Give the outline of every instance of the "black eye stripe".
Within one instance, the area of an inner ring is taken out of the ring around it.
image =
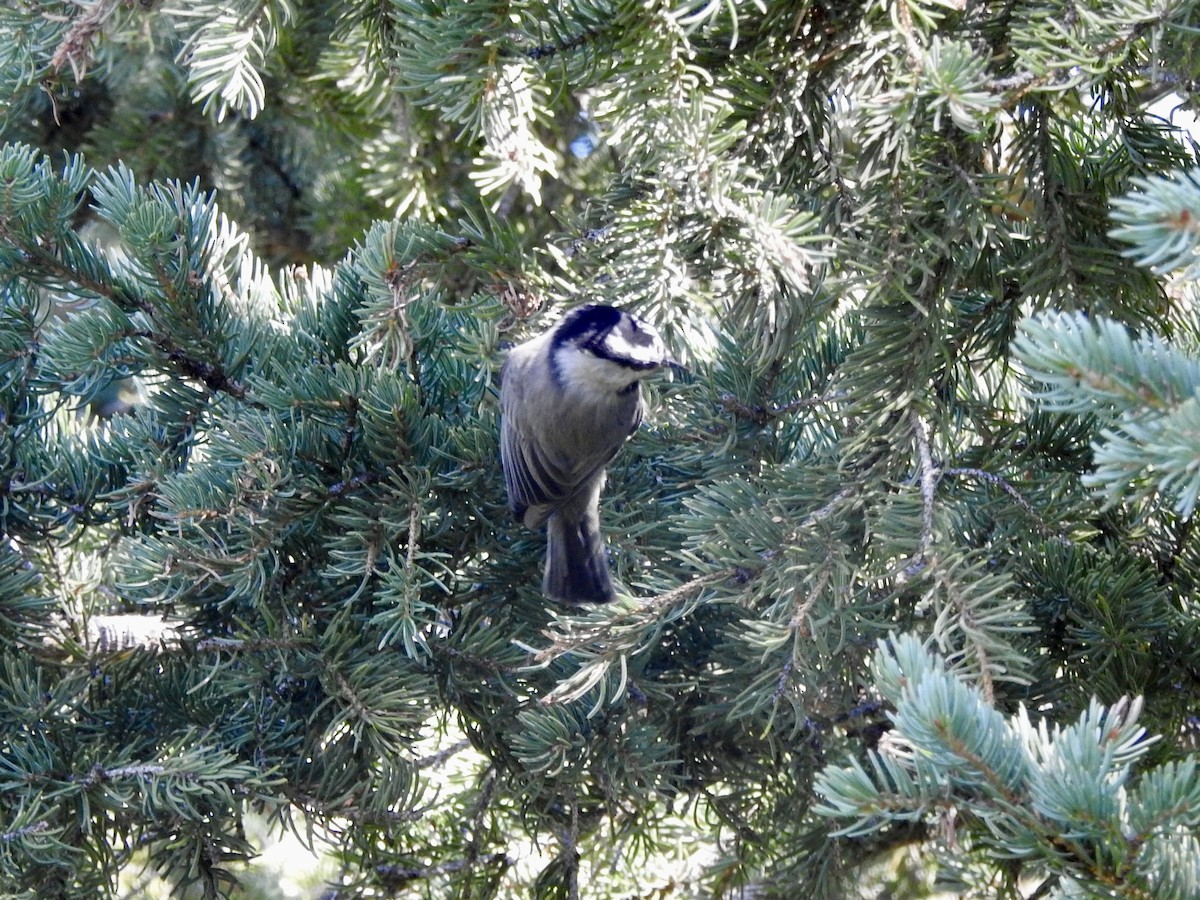
[[[552,356],[561,348],[572,346],[577,350],[627,369],[646,370],[657,368],[662,364],[661,360],[648,361],[639,350],[654,347],[659,340],[653,329],[643,325],[634,318],[614,307],[598,304],[578,308],[568,313],[556,329],[551,340]]]

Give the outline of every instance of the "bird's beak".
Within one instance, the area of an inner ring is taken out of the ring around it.
[[[683,376],[691,376],[691,372],[689,368],[671,356],[667,356],[662,363],[663,367],[671,370]]]

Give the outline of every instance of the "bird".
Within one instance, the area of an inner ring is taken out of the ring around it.
[[[644,418],[641,380],[674,362],[656,330],[620,308],[605,304],[589,304],[572,309],[550,329],[511,350],[501,370],[500,407],[501,459],[509,506],[513,516],[531,530],[546,525],[547,541],[542,588],[547,599],[567,604],[604,603],[616,599],[600,529],[599,503],[607,466]]]

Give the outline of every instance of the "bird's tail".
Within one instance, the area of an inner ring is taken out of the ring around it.
[[[594,503],[581,508],[573,508],[569,505],[553,513],[547,520],[547,546],[543,591],[548,598],[564,603],[600,603],[612,601],[616,598],[610,575],[602,537],[600,532],[598,511]]]

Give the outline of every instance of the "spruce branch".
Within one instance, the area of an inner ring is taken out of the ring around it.
[[[760,557],[765,561],[770,561],[778,558],[791,546],[806,539],[816,527],[834,516],[845,502],[854,498],[860,493],[861,485],[851,485],[843,488],[826,503],[806,516],[792,531],[788,532],[780,547],[766,551]],[[748,573],[740,568],[733,570],[736,577],[745,577]]]
[[[329,499],[337,499],[364,489],[380,481],[384,476],[377,472],[361,472],[343,480],[338,481],[329,486],[326,493]]]
[[[433,881],[443,876],[471,870],[478,865],[478,859],[455,859],[435,864],[419,866],[409,865],[382,865],[376,868],[376,874],[382,883],[392,891],[398,891],[411,887],[414,883],[424,881],[431,883],[431,887],[439,882]],[[505,853],[494,853],[485,862],[496,869],[502,871],[512,865],[513,861]]]
[[[1123,254],[1159,274],[1182,269],[1181,278],[1195,280],[1200,274],[1200,168],[1149,178],[1135,178],[1131,192],[1114,199],[1112,218],[1119,225],[1110,232],[1111,236],[1132,245]]]
[[[1177,13],[1177,9],[1169,3],[1156,8],[1149,5],[1133,5],[1128,10],[1129,18],[1105,24],[1111,36],[1100,44],[1090,39],[1092,32],[1085,28],[1058,27],[1051,30],[1044,45],[1045,56],[1036,52],[1026,56],[1027,69],[993,81],[990,86],[993,93],[1003,95],[1002,108],[1014,109],[1031,94],[1047,89],[1055,91],[1069,91],[1086,82],[1087,78],[1098,79],[1125,62],[1132,48],[1151,30],[1168,24]]]
[[[1056,536],[1061,542],[1070,542],[1068,536],[1050,526],[1041,515],[1011,482],[997,474],[973,467],[944,467],[939,470],[939,477],[949,477],[972,478],[999,488],[1012,499],[1021,510],[1028,515],[1043,534]]]
[[[89,184],[100,200],[100,208],[118,227],[136,220],[137,210],[153,205],[172,208],[169,214],[180,231],[188,233],[192,214],[202,222],[214,213],[211,207],[205,208],[176,184],[170,191],[151,192],[149,200],[137,194],[131,173],[120,167],[97,179],[76,160],[69,160],[62,176],[53,175],[46,160],[36,161],[30,148],[6,147],[2,166],[9,172],[10,188],[25,191],[40,183],[43,190],[52,190],[60,195],[53,223],[54,239],[46,240],[42,232],[49,222],[31,230],[22,220],[18,207],[0,208],[0,238],[20,253],[16,271],[36,282],[65,288],[112,303],[119,311],[140,313],[159,327],[153,329],[131,330],[129,334],[143,337],[159,349],[165,361],[165,367],[195,379],[216,393],[226,393],[244,401],[247,389],[218,362],[200,357],[193,349],[182,346],[164,319],[165,313],[127,279],[123,279],[97,250],[85,247],[70,229],[68,220]],[[154,275],[162,303],[187,307],[195,298],[181,295],[179,273],[166,270],[158,256],[153,256]],[[202,280],[203,273],[188,268],[185,274],[191,293]]]
[[[122,290],[90,273],[72,268],[59,259],[52,244],[33,239],[15,228],[13,219],[0,214],[0,238],[20,252],[20,263],[16,268],[18,273],[37,283],[64,284],[75,288],[86,296],[92,296],[110,300],[119,307],[137,305]]]
[[[147,338],[162,352],[165,358],[180,374],[199,381],[215,393],[226,393],[239,400],[244,400],[248,397],[246,388],[239,380],[232,378],[221,365],[195,356],[178,345],[172,337],[151,332],[139,332],[140,336]]]
[[[1189,285],[1167,280],[1196,265],[1196,159],[1144,102],[1194,70],[1188,2],[867,3],[535,4],[422,0],[297,7],[288,0],[201,0],[143,11],[102,0],[52,15],[27,2],[0,11],[0,127],[0,435],[0,521],[12,544],[0,568],[0,882],[23,896],[107,896],[132,851],[179,890],[198,877],[214,896],[230,888],[228,863],[252,852],[240,821],[253,808],[335,835],[342,888],[355,893],[647,895],[683,884],[833,898],[893,877],[882,852],[906,842],[932,876],[977,895],[1037,886],[1192,900],[1200,891],[1200,781],[1183,738],[1143,751],[1135,729],[1175,736],[1194,714],[1187,690],[1200,666],[1190,617],[1200,563],[1189,539],[1200,418]],[[547,610],[528,579],[539,538],[501,526],[494,381],[505,341],[532,333],[531,311],[595,301],[626,305],[686,351],[696,378],[655,394],[653,424],[628,445],[607,489],[606,529],[633,584],[657,590],[607,607]],[[141,380],[135,414],[90,422],[68,407],[127,377]],[[1036,318],[1017,329],[1022,314],[1055,306],[1086,310],[1091,335]],[[48,160],[66,144],[128,165],[107,174]],[[863,647],[900,622],[922,634],[893,640],[864,685]],[[142,617],[55,618],[60,607],[158,611]],[[1087,701],[1146,692],[1142,717]],[[345,260],[275,275],[249,248],[274,261]],[[431,750],[422,735],[452,721],[471,736],[449,735]],[[686,869],[667,869],[675,845],[698,848]],[[548,849],[538,873],[514,838]],[[79,91],[45,94],[74,73]],[[1008,714],[1025,697],[1037,713]]]
[[[917,539],[917,548],[901,571],[900,576],[904,581],[920,573],[927,565],[928,555],[934,541],[934,511],[939,470],[934,463],[929,445],[926,426],[919,413],[910,409],[909,420],[913,439],[916,446],[918,479],[921,501],[921,526]]]
[[[139,650],[152,653],[161,652],[181,645],[185,633],[181,622],[133,614],[118,615],[92,615],[87,618],[86,645],[91,652],[104,656],[131,650]]]
[[[83,6],[81,14],[74,20],[51,57],[50,66],[55,72],[60,71],[64,65],[70,65],[76,82],[83,82],[92,56],[93,43],[96,36],[103,28],[106,21],[120,4],[120,0],[95,0],[89,5]]]
[[[521,643],[517,644],[531,656],[529,669],[544,668],[558,658],[578,656],[583,664],[539,701],[543,704],[567,703],[579,699],[601,683],[613,665],[617,665],[621,673],[619,686],[611,695],[614,699],[622,694],[627,678],[628,658],[645,651],[666,624],[687,617],[701,601],[694,596],[706,587],[732,580],[743,581],[754,578],[758,573],[734,566],[699,575],[670,590],[644,601],[618,601],[585,616],[560,615],[555,623],[542,632],[551,644],[540,650]],[[781,548],[762,553],[762,563],[764,567],[780,556],[788,546],[807,537],[816,526],[833,515],[840,505],[855,495],[856,489],[847,486],[823,506],[809,514],[789,535]],[[595,714],[603,705],[606,695],[603,687],[591,713]]]
[[[535,670],[546,667],[554,660],[568,656],[578,656],[585,662],[572,676],[560,682],[538,701],[543,704],[569,703],[582,697],[599,684],[614,664],[620,667],[624,685],[628,658],[645,650],[661,628],[671,621],[686,615],[699,601],[693,597],[705,587],[736,576],[738,571],[730,569],[699,576],[684,584],[644,602],[619,600],[588,616],[558,616],[557,621],[542,632],[551,644],[540,650],[524,644],[518,644],[531,658],[529,669]],[[592,711],[597,712],[604,702],[604,692]],[[618,689],[613,695],[614,699],[623,693]]]
[[[720,397],[721,406],[738,417],[751,421],[758,425],[766,425],[776,419],[783,418],[795,412],[832,403],[849,398],[849,391],[831,391],[819,396],[799,399],[775,406],[750,406],[743,403],[731,394],[725,394]]]
[[[794,607],[788,622],[788,628],[799,631],[803,637],[809,637],[809,616],[814,605],[828,586],[834,573],[833,558],[827,555],[817,570],[814,582],[805,595],[797,591],[794,598]]]
[[[567,900],[579,900],[579,863],[581,856],[578,847],[580,830],[579,823],[579,801],[577,796],[572,795],[569,801],[570,816],[566,825],[560,832],[560,858],[564,863],[566,878]]]
[[[895,20],[907,51],[908,62],[916,74],[920,76],[924,55],[914,26],[912,6],[908,3],[902,2],[895,7]]]
[[[1181,516],[1189,517],[1200,495],[1200,471],[1193,465],[1200,439],[1200,358],[1186,354],[1156,335],[1134,338],[1125,327],[1114,321],[1067,314],[1046,314],[1024,320],[1012,349],[1034,378],[1033,396],[1045,408],[1058,412],[1099,416],[1108,423],[1093,444],[1096,468],[1084,481],[1099,488],[1112,504],[1129,496],[1144,497],[1157,490],[1175,498],[1175,508]]]
[[[237,0],[217,2],[210,0],[195,0],[187,5],[169,8],[165,13],[177,20],[188,35],[178,57],[187,69],[194,100],[203,104],[204,111],[213,113],[218,122],[234,112],[254,120],[266,104],[266,87],[263,75],[270,54],[275,48],[281,27],[286,24],[292,13],[290,5],[262,0]]]
[[[524,55],[536,62],[553,56],[557,54],[575,50],[600,37],[600,32],[595,30],[587,30],[557,43],[543,44],[523,51]]]
[[[23,841],[30,837],[46,834],[52,831],[54,826],[47,820],[43,819],[17,828],[0,832],[0,843],[7,844]]]
[[[881,642],[872,667],[877,689],[895,705],[894,731],[886,748],[869,754],[870,771],[854,759],[847,767],[829,766],[818,776],[819,815],[854,820],[838,833],[861,836],[887,827],[890,822],[926,819],[951,805],[959,809],[958,828],[970,828],[977,843],[1061,876],[1129,885],[1135,896],[1151,896],[1142,885],[1162,884],[1159,861],[1141,852],[1143,841],[1131,826],[1145,798],[1160,797],[1163,786],[1171,782],[1176,801],[1200,789],[1193,762],[1178,771],[1171,765],[1151,769],[1135,785],[1131,771],[1154,741],[1138,723],[1142,700],[1125,698],[1106,708],[1094,700],[1072,726],[1033,725],[1024,707],[1007,722],[991,707],[982,691],[965,683],[909,634]],[[1175,828],[1195,812],[1187,802],[1172,804]],[[1096,852],[1108,840],[1122,847],[1119,853]],[[1163,837],[1182,850],[1178,829]],[[1156,813],[1164,807],[1151,800]]]
[[[471,748],[471,743],[469,739],[462,739],[443,748],[434,753],[418,759],[414,762],[414,767],[418,769],[439,768],[449,760],[463,751]],[[480,809],[485,808],[487,804],[483,804]]]
[[[410,810],[367,808],[351,799],[341,798],[331,801],[303,790],[297,790],[289,786],[285,790],[285,794],[290,802],[324,820],[345,821],[372,827],[408,826],[425,818],[430,811],[430,807],[422,807]]]

